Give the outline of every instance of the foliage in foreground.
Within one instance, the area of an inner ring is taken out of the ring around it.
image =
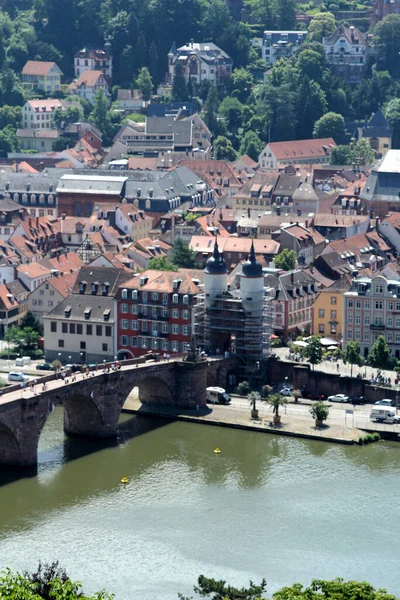
[[[91,597],[84,594],[80,583],[71,581],[66,572],[56,561],[50,564],[39,563],[37,570],[20,574],[7,569],[0,574],[0,599],[7,600],[112,600],[115,596],[104,591],[98,592]],[[295,584],[290,587],[284,587],[273,595],[273,600],[399,600],[394,596],[381,589],[377,590],[371,585],[365,582],[345,581],[339,578],[332,581],[318,580],[313,580],[309,587],[305,587],[300,584]],[[236,588],[221,580],[217,580],[200,575],[197,584],[194,588],[195,595],[213,600],[259,600],[265,596],[267,585],[265,578],[257,585],[250,581],[249,587]],[[180,594],[179,594],[179,600],[192,600]]]
[[[284,587],[273,595],[273,600],[397,600],[395,596],[383,590],[377,590],[370,584],[366,582],[345,581],[338,578],[332,581],[318,580],[313,580],[309,587],[305,587],[300,584],[295,584],[290,587]],[[250,581],[250,588],[235,588],[221,580],[209,579],[201,575],[198,580],[198,585],[194,587],[195,593],[202,597],[206,597],[212,600],[258,600],[263,597],[267,586],[265,578],[261,582],[259,586]],[[181,595],[179,600],[190,600]]]

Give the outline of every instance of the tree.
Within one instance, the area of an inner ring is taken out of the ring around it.
[[[249,8],[251,12],[251,16],[266,29],[271,29],[275,24],[275,20],[277,9],[276,3],[272,0],[245,0],[245,6]]]
[[[143,30],[141,30],[139,34],[138,40],[136,48],[136,63],[139,69],[147,65],[147,49],[146,42]]]
[[[393,131],[392,138],[392,149],[400,149],[400,98],[394,98],[388,102],[384,111],[385,116],[389,123]]]
[[[287,271],[293,270],[297,263],[297,253],[293,250],[289,250],[285,248],[281,253],[276,256],[274,260],[275,266],[277,268]]]
[[[310,409],[310,414],[312,415],[316,422],[316,426],[318,426],[322,425],[323,421],[327,419],[329,414],[329,408],[322,401],[318,401],[318,402],[313,403]]]
[[[12,344],[17,347],[18,350],[23,351],[30,351],[36,349],[38,342],[40,336],[38,332],[29,327],[22,328],[14,326],[6,330],[4,338],[7,343]]]
[[[0,130],[0,156],[7,157],[8,152],[18,152],[20,148],[20,142],[16,135],[16,131],[11,125],[7,125],[4,129]]]
[[[249,401],[249,403],[252,409],[252,411],[257,411],[257,401],[258,403],[261,399],[261,397],[259,393],[255,391],[253,391],[249,393],[247,397]]]
[[[296,130],[296,135],[298,139],[310,139],[312,136],[314,122],[318,119],[323,116],[327,109],[327,105],[326,96],[320,85],[315,81],[310,80],[306,75],[302,80],[298,94],[297,107],[296,113],[298,118]]]
[[[172,96],[174,101],[184,101],[188,100],[188,93],[183,68],[181,64],[178,61],[175,66],[175,73],[174,78],[172,84]]]
[[[282,30],[294,30],[296,27],[296,12],[297,4],[295,0],[279,0],[278,28]]]
[[[178,267],[175,265],[170,263],[166,257],[154,257],[152,258],[151,258],[147,266],[147,268],[151,270],[168,271],[178,271]]]
[[[353,375],[353,365],[361,365],[363,361],[360,352],[360,347],[358,342],[354,341],[347,342],[346,348],[343,355],[343,361],[346,365],[348,362],[351,366],[351,378]]]
[[[218,93],[216,87],[213,85],[211,85],[205,102],[205,115],[204,119],[207,126],[213,134],[217,133],[218,126],[217,113],[219,105]]]
[[[235,97],[241,102],[246,102],[252,90],[253,82],[253,75],[246,69],[242,67],[234,70],[231,78],[229,83],[231,90],[231,94]]]
[[[322,12],[317,14],[316,14],[310,22],[308,29],[308,40],[322,42],[322,38],[327,36],[334,32],[336,28],[336,24],[334,14],[327,12]]]
[[[388,593],[384,590],[376,590],[369,583],[363,582],[347,581],[339,578],[331,581],[319,580],[313,580],[310,586],[305,588],[300,584],[295,584],[290,587],[285,587],[274,594],[274,600],[348,600],[352,599],[363,600],[397,600],[394,596]]]
[[[378,53],[378,57],[384,63],[385,67],[391,75],[398,76],[400,73],[399,61],[400,45],[400,15],[392,14],[383,18],[375,27],[374,32],[373,43]]]
[[[313,335],[307,341],[307,345],[302,351],[302,356],[308,359],[314,370],[315,365],[321,363],[323,358],[322,347],[320,339],[318,336]]]
[[[91,119],[96,126],[102,133],[106,132],[110,122],[109,116],[108,105],[108,101],[102,89],[99,89],[95,96],[93,104],[93,109]]]
[[[22,319],[21,324],[21,328],[24,328],[23,329],[28,327],[37,332],[41,335],[43,335],[43,326],[35,315],[30,311],[28,311],[24,316]]]
[[[152,79],[155,84],[159,83],[161,78],[160,75],[160,68],[158,51],[156,42],[157,41],[153,40],[150,46],[149,55],[149,69]]]
[[[150,100],[151,95],[153,90],[153,85],[152,78],[149,71],[146,67],[142,67],[139,72],[138,76],[135,83],[136,87],[142,92],[143,98],[145,101]]]
[[[307,76],[309,79],[320,83],[322,80],[323,74],[326,67],[326,57],[319,52],[311,49],[307,49],[300,52],[297,59],[296,65],[301,77]]]
[[[17,106],[2,106],[0,109],[0,129],[4,129],[5,127],[10,126],[14,129],[20,128],[22,121],[22,111],[21,107]]]
[[[243,106],[240,101],[236,98],[226,96],[222,102],[219,107],[219,113],[225,120],[227,128],[230,133],[237,133],[238,129],[242,123],[242,114]]]
[[[285,406],[288,402],[286,398],[277,392],[276,394],[272,394],[271,396],[267,397],[267,402],[273,409],[273,413],[275,416],[274,421],[276,422],[280,422],[280,418],[279,411],[280,407]]]
[[[314,126],[313,135],[314,138],[327,138],[332,137],[338,145],[345,140],[345,122],[342,115],[332,112],[328,112],[315,122]]]
[[[232,145],[231,141],[224,136],[218,136],[214,143],[214,157],[216,160],[220,160],[233,161],[237,159],[237,155]]]
[[[352,143],[348,145],[341,145],[332,149],[330,156],[330,165],[369,165],[374,162],[375,156],[375,152],[371,147],[368,141],[369,140],[361,139],[356,144]]]
[[[194,251],[190,248],[187,242],[180,238],[178,238],[175,242],[173,246],[172,253],[172,263],[177,266],[181,268],[199,268],[199,264],[196,260],[196,255]]]
[[[392,362],[391,352],[389,347],[384,337],[381,334],[375,342],[372,347],[368,359],[369,364],[373,367],[381,369],[385,369],[390,367]]]
[[[260,154],[264,146],[257,134],[253,131],[248,131],[244,136],[240,148],[240,155],[246,154],[255,161],[257,162]]]
[[[266,581],[264,578],[259,585],[256,585],[250,581],[249,588],[235,588],[229,585],[224,581],[207,578],[203,575],[200,575],[198,579],[198,584],[194,588],[195,593],[202,597],[207,597],[211,600],[260,600],[266,589]],[[190,600],[181,596],[180,596],[180,600]],[[386,600],[397,600],[389,598]]]

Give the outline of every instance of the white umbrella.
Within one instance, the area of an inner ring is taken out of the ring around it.
[[[330,346],[326,349],[331,350],[336,350],[337,348],[337,346],[332,346],[334,345]]]
[[[309,345],[305,342],[300,340],[301,341],[294,341],[293,344],[294,345],[302,347],[306,347]]]

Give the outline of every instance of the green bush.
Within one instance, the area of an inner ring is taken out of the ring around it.
[[[244,382],[240,382],[237,387],[237,392],[239,395],[246,396],[250,393],[250,386],[248,382],[246,381],[242,381]]]
[[[380,435],[377,431],[373,433],[367,433],[359,438],[358,443],[360,445],[364,445],[379,441],[381,440]]]

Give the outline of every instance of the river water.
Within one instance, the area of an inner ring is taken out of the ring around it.
[[[380,443],[360,448],[287,438],[186,423],[172,423],[128,415],[122,415],[119,441],[104,445],[101,441],[66,438],[62,431],[63,408],[57,408],[49,418],[40,440],[38,472],[19,478],[12,472],[0,473],[0,566],[16,569],[34,568],[39,560],[50,561],[57,559],[65,566],[71,578],[82,581],[88,593],[103,588],[115,593],[117,600],[177,600],[177,593],[190,594],[199,574],[226,579],[239,586],[267,578],[267,595],[296,581],[307,583],[313,578],[333,578],[337,576],[369,581],[400,595],[400,572],[398,565],[400,550],[400,444]],[[130,482],[124,486],[119,481],[125,474]],[[212,452],[217,445],[223,450],[219,456]]]

